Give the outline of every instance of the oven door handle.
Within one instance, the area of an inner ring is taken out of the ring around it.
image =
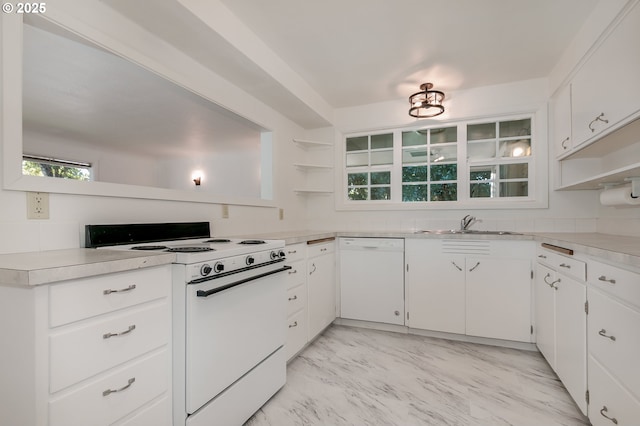
[[[292,269],[292,266],[284,266],[278,269],[249,277],[220,287],[205,291],[206,290],[198,290],[196,293],[197,297],[207,297],[220,292],[239,285],[271,275]]]

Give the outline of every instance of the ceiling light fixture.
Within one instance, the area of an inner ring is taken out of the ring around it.
[[[433,117],[442,114],[444,111],[444,107],[442,103],[445,97],[444,93],[436,90],[431,90],[434,84],[430,83],[424,83],[420,85],[421,91],[413,94],[409,98],[410,107],[409,112],[410,117],[423,118]]]

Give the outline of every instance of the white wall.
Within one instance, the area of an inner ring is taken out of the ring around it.
[[[139,199],[120,197],[105,197],[50,193],[50,218],[46,220],[28,220],[26,212],[26,192],[0,189],[0,253],[34,251],[82,247],[84,224],[114,223],[192,221],[211,221],[214,235],[223,236],[305,228],[306,202],[292,192],[294,180],[292,137],[304,137],[304,130],[241,89],[229,83],[109,9],[96,2],[85,8],[80,8],[77,3],[62,1],[52,11],[69,26],[101,40],[103,44],[121,49],[144,64],[154,63],[156,69],[180,83],[187,82],[191,89],[201,93],[223,106],[273,131],[273,199],[276,207],[229,206],[229,219],[221,219],[222,206],[215,204]],[[3,110],[2,123],[19,114],[21,103],[19,98],[11,98],[3,86],[2,91]],[[279,220],[277,207],[285,209],[284,220]],[[16,143],[16,141],[3,136],[2,144]],[[19,45],[20,39],[2,41]],[[15,17],[3,14],[1,22]]]
[[[388,231],[395,230],[413,231],[419,229],[449,229],[458,227],[460,219],[467,214],[472,214],[482,220],[475,227],[482,229],[505,230],[535,232],[593,232],[596,228],[598,212],[597,194],[593,191],[571,192],[556,192],[549,189],[549,199],[548,208],[530,209],[431,209],[427,207],[421,210],[401,211],[336,211],[333,197],[324,196],[308,196],[308,218],[310,226],[315,229],[362,230]],[[545,110],[548,97],[548,83],[545,78],[446,94],[445,106],[447,110],[442,116],[424,121],[429,124],[472,118],[491,117],[507,114]],[[416,120],[408,116],[408,101],[396,101],[336,110],[336,129],[335,155],[340,155],[345,133],[402,127],[415,124]],[[336,168],[334,179],[337,183],[342,181],[342,170]],[[549,183],[553,182],[554,169],[550,168]],[[547,135],[543,133],[541,142],[547,144]],[[546,157],[540,161],[550,161]]]

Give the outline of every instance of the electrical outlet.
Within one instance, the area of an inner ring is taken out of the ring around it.
[[[283,220],[284,218],[284,210],[285,209],[281,208],[279,210],[279,220]]]
[[[227,204],[223,204],[222,207],[222,218],[224,219],[228,219],[229,217],[229,207]]]
[[[40,192],[27,192],[27,219],[49,219],[49,194]]]

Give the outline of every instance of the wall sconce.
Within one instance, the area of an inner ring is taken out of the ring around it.
[[[200,171],[194,171],[191,176],[193,181],[196,186],[200,186],[202,181],[202,172]]]

